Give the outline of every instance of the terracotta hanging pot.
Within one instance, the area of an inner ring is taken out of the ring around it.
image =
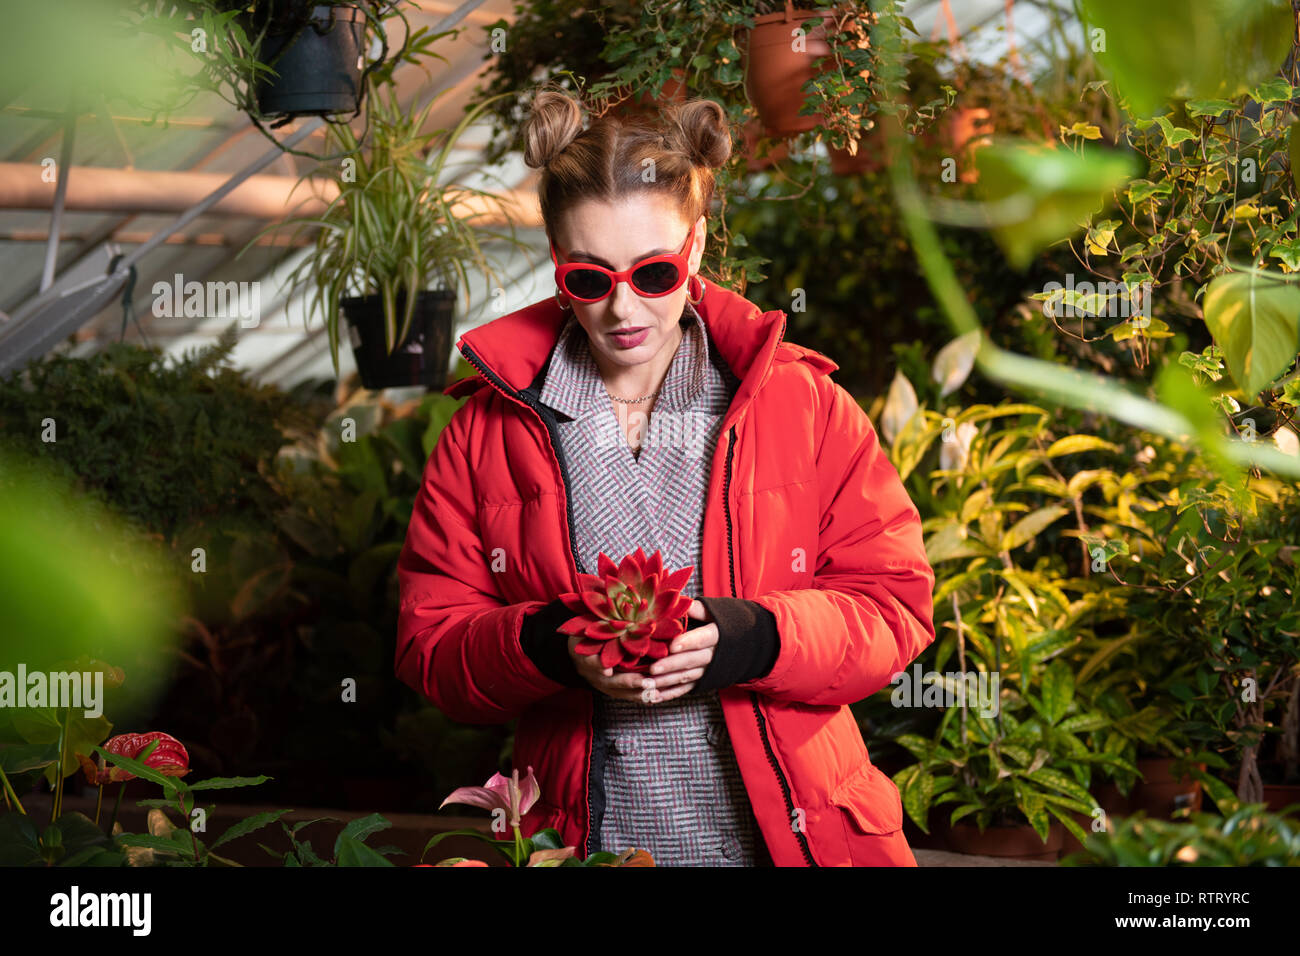
[[[753,28],[745,32],[741,46],[745,69],[745,91],[770,137],[789,137],[814,129],[824,121],[821,114],[798,116],[805,100],[801,87],[818,71],[813,61],[831,52],[823,22],[801,38],[795,36],[804,21],[818,17],[826,18],[842,14],[834,9],[794,10],[792,0],[786,0],[784,11],[755,17]],[[834,61],[826,60],[821,68],[822,73],[834,69]],[[801,39],[800,49],[796,47],[796,39]]]

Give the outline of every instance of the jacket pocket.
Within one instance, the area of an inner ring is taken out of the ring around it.
[[[901,797],[895,783],[868,760],[837,786],[831,798],[832,803],[842,809],[862,834],[885,834],[900,830],[903,824]]]

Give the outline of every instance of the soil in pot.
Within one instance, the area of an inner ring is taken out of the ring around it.
[[[349,5],[320,4],[313,7],[312,20],[297,33],[266,33],[258,56],[279,74],[260,84],[257,91],[258,108],[266,116],[324,115],[355,112],[359,105],[363,65],[365,16],[360,9]]]
[[[455,293],[447,289],[418,292],[410,329],[405,340],[397,345],[390,355],[387,350],[382,299],[377,295],[341,300],[356,363],[364,387],[373,390],[392,387],[423,386],[432,390],[440,390],[446,385],[454,319]],[[404,294],[397,297],[396,313],[400,319],[404,306]]]

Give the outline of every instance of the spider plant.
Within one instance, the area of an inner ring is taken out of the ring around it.
[[[350,125],[330,126],[328,133],[349,155],[331,168],[339,194],[320,215],[296,217],[262,230],[245,248],[267,231],[296,225],[295,237],[305,230],[316,229],[314,243],[287,279],[290,296],[307,284],[315,286],[311,306],[324,312],[336,376],[338,372],[339,308],[344,297],[378,295],[382,301],[388,354],[407,338],[418,294],[436,282],[453,292],[457,284],[468,292],[467,265],[479,267],[492,285],[501,286],[481,247],[487,241],[500,238],[523,250],[527,246],[516,239],[508,201],[490,192],[466,185],[441,183],[450,152],[466,128],[477,119],[489,101],[477,104],[451,131],[420,132],[441,91],[416,113],[410,113],[400,104],[392,81],[371,82],[370,148],[362,152]],[[476,224],[496,208],[510,225],[509,235]]]

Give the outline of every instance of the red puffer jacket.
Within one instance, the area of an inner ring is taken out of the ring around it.
[[[933,570],[925,558],[920,518],[862,407],[827,375],[839,366],[817,352],[783,341],[785,313],[760,309],[708,280],[699,311],[719,352],[742,382],[721,427],[712,463],[703,527],[701,593],[751,599],[774,613],[780,652],[767,676],[719,691],[726,724],[751,805],[774,864],[783,865],[916,865],[901,830],[902,810],[898,787],[872,763],[849,705],[879,691],[933,640]],[[565,687],[540,672],[519,644],[522,617],[578,585],[565,483],[551,433],[523,390],[536,382],[566,315],[552,297],[463,334],[457,345],[480,374],[451,384],[445,394],[470,398],[451,418],[428,461],[398,566],[401,596],[396,666],[398,676],[457,722],[485,724],[517,720],[514,766],[534,768],[543,797],[524,818],[525,832],[552,826],[585,857],[588,845],[592,691]]]

